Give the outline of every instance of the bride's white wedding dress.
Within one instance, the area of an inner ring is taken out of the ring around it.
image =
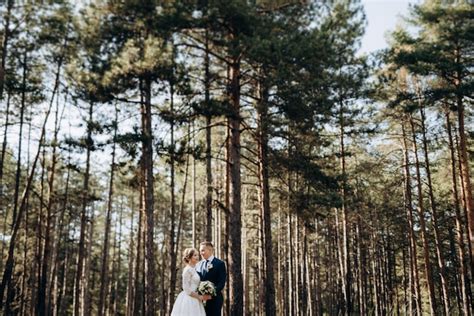
[[[194,267],[186,266],[183,271],[182,276],[182,284],[183,290],[178,296],[174,304],[172,311],[171,316],[205,316],[205,312],[203,304],[200,300],[189,295],[193,292],[197,292],[197,289],[200,283],[200,278],[196,271]]]

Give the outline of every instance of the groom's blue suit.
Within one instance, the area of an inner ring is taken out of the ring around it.
[[[198,264],[197,271],[202,281],[208,281],[212,282],[216,286],[216,290],[217,296],[206,302],[205,309],[207,316],[220,316],[222,308],[223,303],[223,299],[222,290],[225,284],[227,275],[226,274],[226,268],[224,262],[214,257],[210,264],[205,260],[203,260]]]

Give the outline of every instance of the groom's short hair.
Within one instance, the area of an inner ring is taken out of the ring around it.
[[[209,247],[213,249],[214,247],[212,243],[213,242],[205,241],[203,242],[201,242],[200,245],[202,246]]]

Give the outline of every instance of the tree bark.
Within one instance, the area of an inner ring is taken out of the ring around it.
[[[14,253],[16,245],[16,241],[20,226],[20,222],[24,212],[26,211],[26,203],[30,193],[36,169],[37,162],[38,162],[46,132],[46,126],[51,109],[51,105],[47,110],[43,123],[39,140],[39,144],[25,187],[23,191],[20,205],[18,213],[15,219],[9,244],[9,249],[0,287],[0,309],[4,308],[4,302],[3,300],[5,292],[5,287],[10,286],[14,265]],[[5,302],[6,305],[11,302]]]
[[[2,101],[3,97],[5,82],[6,64],[6,60],[8,56],[8,46],[10,38],[11,33],[10,26],[10,21],[12,13],[13,6],[14,4],[14,0],[8,0],[7,3],[4,26],[5,26],[3,34],[2,51],[0,69],[0,101]]]
[[[455,134],[454,137],[459,164],[458,163],[460,185],[461,193],[461,198],[463,209],[463,221],[466,226],[467,232],[469,229],[467,226],[468,225],[467,208],[467,204],[466,200],[467,196],[464,184],[464,178],[461,161],[462,161],[460,146],[459,141],[459,134]],[[467,241],[468,250],[468,263],[470,267],[471,272],[471,276],[474,276],[474,258],[472,255],[473,250],[469,241],[469,231],[467,234],[468,242]]]
[[[282,248],[283,250],[283,232],[282,221],[283,213],[282,215],[281,205],[278,208],[278,221],[277,232],[278,236],[277,243],[277,293],[276,291],[277,299],[277,312],[280,314],[284,314],[284,299],[283,301],[284,293],[284,280],[283,276],[284,272],[283,267],[282,268],[284,258]]]
[[[84,272],[83,279],[84,277],[83,292],[84,300],[83,307],[83,315],[90,316],[92,311],[91,300],[91,289],[94,289],[95,287],[91,280],[94,281],[93,275],[91,275],[91,268],[92,246],[94,238],[95,218],[95,202],[92,202],[91,205],[89,217],[90,224],[88,228],[87,235],[87,248],[86,253],[89,255],[85,256],[84,267]]]
[[[62,282],[59,282],[59,278],[58,273],[60,263],[58,257],[59,248],[64,236],[66,235],[64,231],[64,226],[68,228],[70,224],[64,225],[65,221],[66,210],[68,209],[69,205],[69,192],[70,178],[71,168],[68,166],[67,171],[64,196],[64,203],[62,204],[60,213],[58,219],[59,219],[58,228],[58,237],[55,242],[53,253],[53,257],[57,259],[53,260],[54,266],[52,276],[55,286],[55,290],[52,291],[52,300],[51,304],[50,304],[53,316],[60,315],[63,309],[62,298],[65,291],[67,271],[67,264],[69,252],[66,247],[66,252],[63,267],[63,273],[64,273]],[[69,166],[71,162],[71,158],[69,154],[67,162]],[[59,284],[61,284],[61,288],[59,288]]]
[[[230,316],[242,315],[243,311],[243,285],[241,263],[242,252],[241,249],[242,237],[241,230],[242,226],[241,211],[241,179],[240,168],[241,164],[240,159],[240,125],[241,121],[240,112],[240,59],[237,57],[232,60],[230,67],[230,88],[231,116],[229,117],[230,131],[230,152],[229,156],[230,168],[230,192],[229,241],[229,255],[230,261],[229,271],[230,303],[231,301]]]
[[[11,95],[8,93],[6,108],[6,114],[4,130],[4,135],[2,145],[2,149],[0,155],[0,211],[3,210],[4,202],[3,194],[4,192],[3,188],[4,186],[3,182],[4,168],[5,157],[7,148],[7,143],[8,141],[7,136],[9,124],[9,119],[11,99]],[[8,208],[6,208],[3,213],[4,218],[3,221],[3,225],[2,234],[6,235],[7,231],[7,222]],[[4,243],[2,243],[1,250],[0,266],[0,270],[3,269],[3,261],[4,247]]]
[[[431,214],[433,222],[433,227],[435,240],[436,252],[441,283],[441,287],[442,301],[443,306],[445,315],[449,315],[450,305],[449,300],[449,296],[447,288],[446,269],[444,255],[441,248],[441,239],[439,229],[439,224],[436,201],[434,196],[428,150],[425,121],[425,114],[423,105],[420,101],[419,106],[421,121],[421,125],[423,141],[423,149],[425,161],[425,167],[428,184],[429,199],[431,208]]]
[[[225,171],[225,191],[224,195],[226,212],[225,229],[225,235],[229,237],[230,229],[230,218],[231,182],[231,161],[229,157],[231,153],[230,147],[231,143],[230,119],[227,117],[226,132],[226,148]],[[231,290],[230,285],[225,287],[226,289],[226,296],[225,309],[226,315],[230,316],[231,310]],[[230,248],[229,244],[230,244],[229,238],[224,238],[224,245],[226,265],[229,268],[231,260],[229,254]],[[229,281],[229,273],[226,280]]]
[[[94,107],[91,101],[89,108],[89,116],[87,124],[86,158],[86,166],[84,176],[82,198],[81,221],[78,251],[77,268],[75,276],[74,307],[74,316],[80,316],[84,314],[84,292],[88,289],[84,289],[84,267],[86,251],[87,216],[87,207],[89,203],[89,190],[90,168],[90,157],[93,144],[92,135],[93,113]]]
[[[205,240],[211,240],[212,238],[212,170],[212,158],[211,154],[212,144],[212,131],[211,127],[212,121],[212,117],[210,113],[206,114],[206,179],[207,183],[206,202],[206,227]],[[208,29],[206,29],[205,38],[205,58],[204,62],[205,70],[204,78],[205,92],[205,100],[206,108],[210,110],[210,83],[211,85],[210,71],[209,38]]]
[[[127,292],[125,306],[125,316],[133,316],[133,305],[135,289],[135,281],[134,266],[135,254],[134,250],[135,246],[134,241],[134,217],[132,212],[131,218],[130,241],[128,252],[129,252],[128,272],[127,287]],[[134,210],[133,204],[131,209]],[[133,196],[132,199],[133,202]]]
[[[44,252],[42,255],[42,266],[40,286],[38,293],[38,308],[37,313],[41,316],[45,315],[49,313],[50,307],[48,303],[50,299],[48,287],[51,285],[48,283],[51,262],[52,238],[54,220],[53,215],[54,189],[54,184],[56,172],[56,166],[58,159],[57,149],[58,145],[59,123],[59,101],[57,106],[55,118],[54,133],[52,144],[51,173],[48,183],[49,193],[46,211],[47,211],[46,220],[44,248]],[[51,108],[59,88],[60,82],[61,70],[63,62],[63,58],[61,57],[58,62],[56,72],[54,85],[50,102],[50,106]]]
[[[294,268],[293,258],[293,240],[294,242],[293,233],[293,228],[291,211],[289,209],[287,216],[287,224],[288,230],[287,228],[288,238],[287,242],[289,252],[288,253],[288,267],[287,271],[288,275],[287,291],[288,309],[288,315],[296,315],[296,310],[294,296],[295,289],[294,288],[294,281],[295,277],[293,272]]]
[[[40,263],[37,270],[33,269],[28,269],[28,246],[30,238],[29,220],[30,200],[28,197],[26,203],[23,221],[24,228],[23,249],[23,270],[24,272],[21,278],[21,283],[19,291],[12,283],[8,286],[7,295],[7,304],[5,310],[5,314],[12,314],[16,311],[13,303],[11,306],[9,303],[19,299],[19,304],[20,306],[19,311],[21,315],[25,314],[27,309],[29,312],[34,310],[33,306],[34,304],[33,298],[37,293],[38,288],[33,288],[29,291],[26,280],[29,278],[34,279],[34,273],[38,271],[38,276],[37,280],[39,280],[39,274],[41,266]],[[41,169],[42,168],[40,190],[40,213],[43,214],[44,196],[44,179],[47,172],[45,167],[46,161],[46,150],[43,146]],[[28,126],[27,153],[26,166],[26,170],[29,170],[30,160],[31,134],[32,126],[30,116],[30,122]],[[37,234],[36,239],[39,240],[38,244],[42,245],[41,234]],[[28,309],[28,292],[31,292],[30,308]],[[41,261],[41,252],[35,253],[39,261]],[[27,272],[30,271],[30,276]]]
[[[456,99],[458,125],[460,160],[460,165],[462,177],[462,184],[465,194],[465,205],[467,216],[467,229],[470,242],[471,274],[474,274],[474,202],[472,193],[472,189],[467,144],[465,128],[465,111],[463,97],[461,94],[457,94]],[[459,90],[461,83],[461,75],[456,71],[455,88]],[[456,55],[456,63],[461,66],[461,58],[460,49],[457,47],[455,51]]]
[[[197,160],[195,156],[193,156],[192,165],[192,182],[191,187],[192,185],[191,192],[192,190],[191,199],[192,199],[191,204],[192,212],[191,216],[192,220],[192,244],[193,248],[197,248],[197,206],[196,208],[197,202],[197,192],[196,188],[197,176],[196,170],[197,164],[196,162]],[[193,151],[196,147],[195,126],[195,122],[193,119],[192,124],[192,145]]]
[[[175,298],[175,293],[177,274],[176,267],[177,263],[176,248],[176,208],[175,185],[175,140],[174,136],[175,130],[175,125],[173,117],[170,124],[171,141],[169,153],[170,157],[170,176],[171,180],[170,187],[171,204],[169,216],[169,222],[168,253],[169,257],[168,257],[170,276],[170,281],[168,289],[168,300],[167,305],[164,306],[164,314],[166,314],[167,310],[171,310],[173,302]],[[174,83],[170,81],[170,111],[171,115],[174,115]]]
[[[415,161],[415,166],[417,182],[418,200],[418,204],[417,209],[419,217],[420,229],[421,236],[423,245],[423,251],[425,276],[428,287],[429,292],[430,310],[430,315],[436,315],[437,311],[437,304],[434,283],[431,261],[429,255],[430,250],[429,248],[427,232],[425,220],[425,211],[423,198],[422,183],[421,175],[420,170],[420,165],[418,155],[418,150],[416,138],[416,134],[414,122],[412,117],[410,117],[410,122],[412,134],[412,143]]]
[[[364,288],[364,284],[366,281],[366,277],[364,260],[363,255],[365,253],[362,248],[361,225],[360,217],[357,221],[356,228],[357,257],[356,261],[358,270],[357,280],[357,284],[359,303],[359,315],[366,315],[366,298]]]
[[[156,299],[156,273],[154,237],[154,189],[153,166],[153,144],[151,102],[151,78],[145,78],[143,88],[144,98],[145,102],[142,105],[142,154],[143,164],[142,164],[144,179],[143,178],[144,194],[144,213],[146,225],[145,236],[145,296],[145,315],[156,315],[156,309],[155,303]]]
[[[20,186],[21,170],[21,161],[22,141],[23,135],[24,115],[26,107],[26,95],[27,67],[27,52],[24,52],[23,59],[22,87],[21,92],[20,122],[19,131],[18,141],[17,162],[15,177],[15,181],[14,202],[12,219],[15,220],[17,216],[19,197]],[[12,226],[16,223],[12,222]]]
[[[456,152],[453,140],[450,116],[450,111],[449,108],[446,112],[446,127],[448,134],[448,143],[450,152],[451,172],[452,191],[453,205],[455,210],[456,226],[457,247],[458,249],[457,253],[459,262],[459,275],[461,283],[462,303],[464,316],[470,316],[471,312],[471,301],[469,293],[470,292],[469,287],[470,282],[467,269],[464,238],[462,219],[457,183],[456,164]]]
[[[410,290],[409,297],[410,297],[409,304],[409,309],[410,315],[415,315],[413,314],[422,315],[423,314],[421,300],[421,295],[418,272],[417,252],[415,235],[413,230],[414,226],[412,199],[412,193],[410,169],[410,163],[408,151],[407,138],[404,123],[401,124],[403,137],[404,167],[405,187],[404,197],[407,215],[409,242],[410,266],[410,271],[409,286]],[[414,297],[415,302],[412,301]]]
[[[340,164],[342,180],[341,194],[342,202],[342,262],[343,260],[342,269],[342,287],[344,298],[344,311],[345,315],[352,315],[351,289],[352,279],[350,262],[349,251],[348,221],[348,212],[346,200],[346,185],[347,187],[346,178],[346,165],[345,156],[346,156],[344,139],[345,131],[344,108],[342,100],[340,101],[339,120],[340,136],[339,134],[340,148]]]
[[[138,226],[137,237],[136,256],[134,276],[134,295],[133,297],[131,315],[138,315],[143,314],[144,308],[144,303],[143,299],[144,293],[143,271],[142,266],[144,262],[144,235],[145,229],[144,202],[144,195],[143,176],[144,178],[142,163],[142,159],[140,162],[140,173],[139,202],[139,211]]]
[[[190,155],[188,155],[186,161],[183,189],[182,190],[181,203],[180,207],[178,223],[175,250],[174,252],[177,254],[180,246],[182,228],[185,214],[186,204],[186,194],[188,183],[189,168],[190,160]],[[191,139],[191,127],[189,124],[188,133],[188,134]],[[191,140],[190,138],[188,144],[191,144]]]
[[[274,265],[273,258],[271,224],[270,191],[268,169],[268,140],[269,128],[268,107],[267,103],[268,99],[268,90],[261,82],[260,89],[259,103],[257,106],[257,116],[258,128],[257,126],[258,162],[259,188],[260,214],[263,224],[262,234],[263,254],[262,258],[265,265],[264,269],[265,273],[263,277],[264,301],[263,309],[268,316],[276,315],[275,296],[275,290],[273,268]]]
[[[120,203],[118,219],[118,235],[117,232],[117,227],[115,227],[114,242],[113,249],[114,247],[114,255],[113,260],[111,280],[113,281],[111,285],[110,296],[110,302],[108,312],[111,315],[115,315],[119,314],[117,310],[117,304],[121,303],[119,295],[119,284],[121,264],[122,235],[123,231],[123,219],[124,205],[123,198],[121,203]]]
[[[108,280],[109,260],[109,245],[111,225],[111,220],[113,204],[114,188],[115,165],[116,147],[116,142],[118,126],[118,110],[119,109],[115,108],[115,119],[113,123],[114,125],[113,143],[111,160],[110,171],[109,188],[107,204],[107,208],[105,222],[105,228],[103,248],[102,255],[102,262],[101,266],[99,302],[98,311],[98,315],[104,315],[106,310],[105,309],[105,303],[107,299],[107,294],[106,289],[108,288],[109,278]]]
[[[23,245],[24,249],[23,250],[23,269],[24,273],[21,279],[20,300],[20,306],[19,310],[21,315],[25,315],[27,296],[28,298],[28,288],[26,284],[26,280],[28,279],[28,243],[30,238],[29,235],[28,212],[24,212],[24,217],[25,233]],[[12,312],[7,309],[6,308],[5,313]],[[33,292],[33,289],[30,290]]]

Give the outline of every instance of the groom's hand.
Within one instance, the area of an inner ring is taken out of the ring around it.
[[[206,301],[211,299],[212,297],[209,295],[203,295],[203,301]]]

